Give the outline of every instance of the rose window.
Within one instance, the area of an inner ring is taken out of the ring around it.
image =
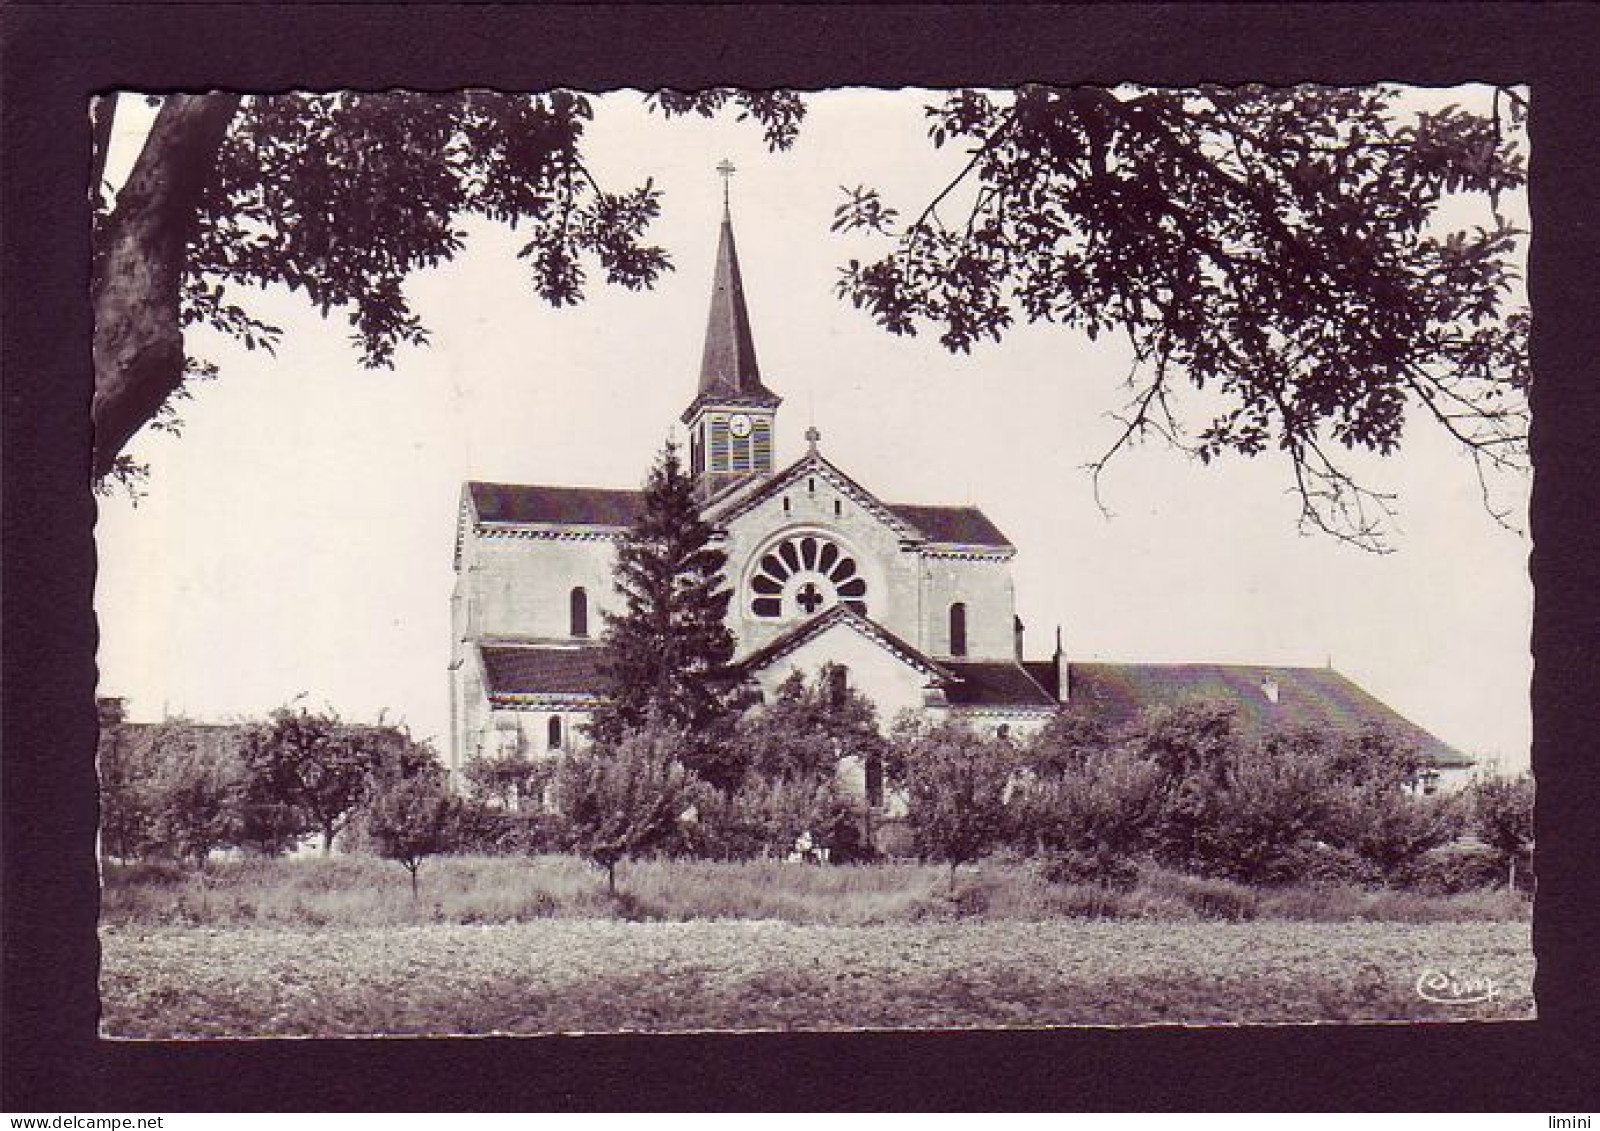
[[[751,612],[758,617],[769,618],[810,616],[836,603],[842,603],[856,612],[866,615],[866,580],[859,575],[857,564],[839,545],[824,537],[813,535],[789,537],[762,555],[751,583],[752,591]]]

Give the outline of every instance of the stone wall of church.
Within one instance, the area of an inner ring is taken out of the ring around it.
[[[1015,599],[1010,560],[956,558],[930,555],[923,559],[927,631],[921,646],[930,657],[951,657],[951,607],[958,602],[965,606],[967,657],[978,659],[1007,659],[1015,657],[1014,619]]]
[[[735,592],[728,621],[737,638],[739,655],[754,651],[794,626],[798,620],[787,615],[774,619],[758,617],[752,610],[751,574],[761,554],[784,537],[813,533],[833,539],[854,558],[868,586],[865,601],[869,617],[913,644],[920,626],[916,556],[902,551],[898,535],[820,476],[801,480],[728,523],[723,548],[728,555],[728,578]]]
[[[846,667],[849,686],[873,702],[877,709],[880,724],[886,729],[901,712],[908,710],[940,716],[945,708],[925,708],[926,677],[848,625],[839,625],[804,643],[783,659],[756,674],[766,701],[772,702],[780,685],[798,670],[810,681],[828,663]]]
[[[571,590],[581,586],[587,593],[589,638],[598,638],[602,628],[601,611],[618,607],[613,578],[615,542],[604,539],[507,538],[473,538],[469,553],[463,554],[462,590],[468,634],[474,637],[512,636],[545,639],[571,638]]]

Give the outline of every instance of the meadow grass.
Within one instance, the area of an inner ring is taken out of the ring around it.
[[[618,896],[607,895],[603,874],[575,857],[465,857],[430,860],[422,867],[420,896],[413,900],[405,870],[390,862],[354,855],[327,858],[217,861],[201,872],[159,865],[105,865],[100,919],[108,926],[254,926],[288,928],[514,924],[549,919],[603,919],[678,922],[706,920],[774,921],[803,925],[859,926],[968,920],[1035,921],[1062,919],[1359,922],[1526,921],[1530,905],[1524,897],[1499,889],[1447,896],[1340,885],[1300,885],[1263,889],[1146,866],[1131,890],[1046,882],[1027,864],[991,860],[959,869],[953,890],[946,867],[928,864],[816,866],[773,861],[730,863],[650,859],[620,866]]]

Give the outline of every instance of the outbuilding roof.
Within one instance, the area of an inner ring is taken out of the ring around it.
[[[1333,669],[1215,664],[1070,663],[1067,701],[1111,727],[1129,723],[1147,708],[1195,699],[1221,700],[1235,706],[1241,729],[1253,735],[1280,728],[1306,728],[1352,735],[1369,725],[1380,724],[1410,742],[1437,765],[1468,766],[1474,761],[1411,721]]]

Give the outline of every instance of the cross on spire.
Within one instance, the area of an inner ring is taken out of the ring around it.
[[[731,160],[724,158],[716,167],[717,172],[722,176],[724,183],[724,199],[725,213],[729,208],[729,194],[731,178],[737,171]]]

